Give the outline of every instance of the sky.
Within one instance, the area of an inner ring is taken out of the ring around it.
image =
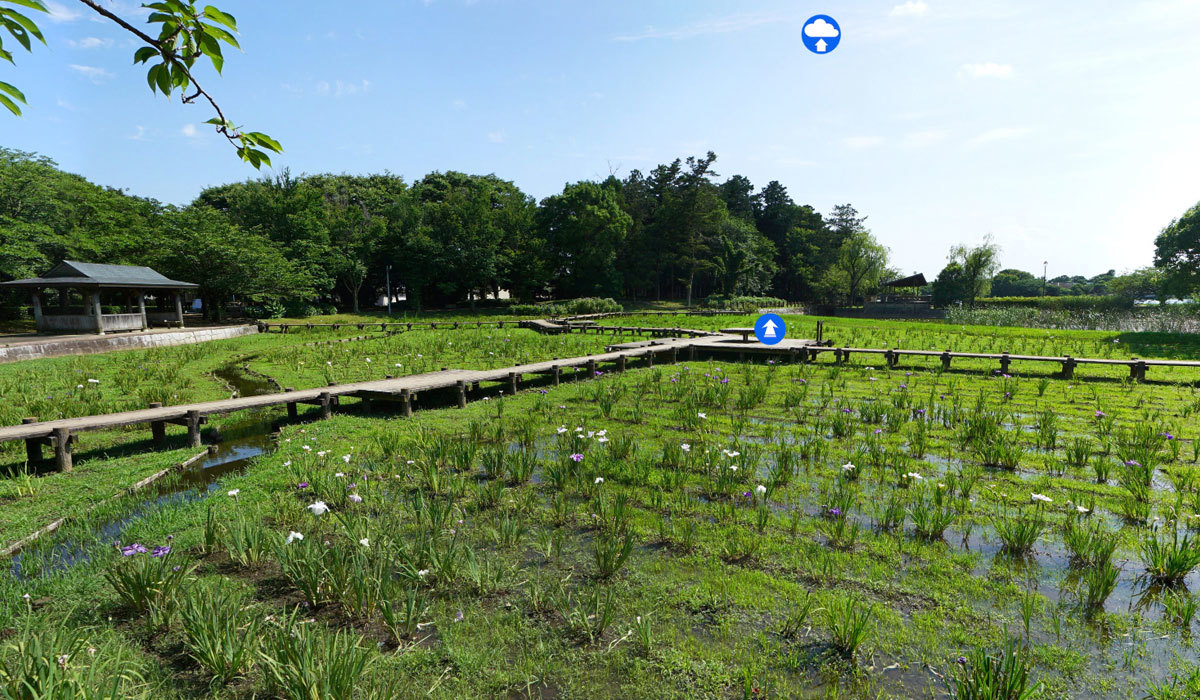
[[[1200,2],[1175,0],[1068,3],[1021,0],[900,0],[843,2],[678,0],[363,0],[347,5],[310,0],[213,0],[238,19],[242,52],[228,50],[223,77],[205,69],[197,75],[235,123],[273,135],[287,149],[272,162],[295,173],[388,171],[412,181],[435,169],[498,174],[540,200],[574,181],[626,174],[713,150],[720,179],[741,173],[759,187],[778,179],[796,201],[828,213],[835,204],[852,203],[904,273],[938,274],[952,245],[995,238],[1004,267],[1086,276],[1152,264],[1154,236],[1200,198]],[[49,0],[52,15],[38,18],[49,43],[0,66],[0,79],[24,89],[29,105],[21,119],[0,114],[0,145],[43,154],[92,181],[170,203],[188,204],[204,187],[258,176],[208,125],[209,109],[150,94],[142,66],[133,66],[134,38],[75,0]],[[812,54],[800,40],[807,19],[828,13],[841,27],[840,43],[830,54]],[[102,0],[112,11],[141,25],[146,13],[130,0]]]

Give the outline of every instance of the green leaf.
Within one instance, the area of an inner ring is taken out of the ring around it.
[[[26,7],[44,12],[49,12],[48,8],[39,0],[6,0],[8,3]]]
[[[211,124],[217,126],[221,126],[232,127],[232,124],[217,117],[214,117],[206,120],[205,124]]]
[[[170,23],[174,24],[177,23],[177,19],[173,14],[159,13],[151,13],[147,19],[147,23]]]
[[[204,16],[225,26],[233,31],[237,32],[236,20],[232,15],[224,12],[213,6],[209,5],[204,8]]]
[[[159,71],[163,69],[163,64],[156,64],[151,66],[147,73],[147,82],[152,92],[152,93],[157,91],[158,78],[157,77]]]
[[[156,75],[156,80],[159,90],[165,95],[169,95],[171,90],[171,77],[170,70],[164,65],[162,65]]]
[[[40,30],[36,24],[23,15],[12,10],[7,10],[3,13],[22,26],[25,30],[45,44],[45,40]]]
[[[283,151],[282,146],[277,141],[265,134],[260,132],[250,132],[245,135],[256,144],[268,149],[274,152],[279,153]]]
[[[204,25],[205,31],[228,43],[236,48],[240,49],[240,45],[232,34],[218,27],[211,25]]]
[[[0,18],[0,24],[3,24],[9,31],[27,51],[31,51],[31,43],[26,32],[21,26],[6,18]]]
[[[26,99],[23,93],[13,85],[0,81],[0,91],[6,92],[21,102],[26,104]]]
[[[159,54],[158,50],[148,46],[140,48],[135,52],[134,59],[134,63],[144,63]]]
[[[6,96],[0,93],[0,105],[2,105],[15,115],[20,116],[22,113],[18,105]]]

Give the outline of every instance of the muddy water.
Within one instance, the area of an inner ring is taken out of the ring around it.
[[[48,575],[87,560],[89,544],[96,542],[120,542],[125,530],[132,524],[161,508],[204,498],[218,487],[221,477],[244,472],[253,459],[273,449],[275,445],[272,408],[244,411],[235,422],[223,424],[220,430],[210,431],[207,437],[212,443],[207,455],[174,478],[166,478],[138,493],[141,499],[120,518],[97,524],[88,537],[66,538],[54,544],[50,549],[37,552],[38,561],[27,574],[22,568],[23,553],[12,557],[11,572],[19,579]],[[214,371],[213,375],[229,386],[238,397],[274,393],[275,388],[267,379],[249,374],[238,364],[232,363]]]

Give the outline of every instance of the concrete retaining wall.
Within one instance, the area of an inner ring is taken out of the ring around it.
[[[255,325],[242,325],[223,327],[192,329],[164,332],[100,336],[59,340],[48,338],[43,342],[33,342],[0,347],[0,363],[68,355],[100,353],[120,350],[139,349],[187,344],[238,337],[258,332]]]

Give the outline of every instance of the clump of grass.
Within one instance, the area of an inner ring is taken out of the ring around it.
[[[1024,517],[1019,514],[1015,517],[1010,517],[1006,514],[996,516],[993,520],[993,524],[1002,542],[1002,550],[1011,555],[1017,556],[1027,554],[1045,529],[1046,521],[1041,508],[1034,508],[1031,516]]]
[[[183,562],[171,554],[169,547],[157,548],[151,553],[139,544],[131,544],[122,549],[123,559],[104,569],[103,576],[116,593],[121,602],[135,613],[146,616],[146,621],[153,627],[161,627],[169,622],[178,606],[180,592],[196,567],[194,563]]]
[[[1099,523],[1088,526],[1080,525],[1074,520],[1069,520],[1066,525],[1063,536],[1064,543],[1070,552],[1073,564],[1084,567],[1098,567],[1110,562],[1117,545],[1118,536]]]
[[[8,638],[0,655],[0,697],[22,700],[53,700],[73,698],[127,698],[144,697],[147,687],[142,674],[126,659],[121,646],[103,645],[99,649],[90,645],[92,630],[80,626],[68,618],[53,620],[29,613]]]
[[[977,647],[957,659],[955,665],[957,669],[951,676],[947,686],[949,694],[957,700],[1029,700],[1038,696],[1042,693],[1041,683],[1033,683],[1030,677],[1030,665],[1026,650],[1017,637],[1007,637],[1001,650],[994,656],[981,647]]]
[[[402,597],[398,599],[385,599],[379,604],[381,616],[385,625],[397,643],[402,645],[407,641],[414,639],[421,623],[421,619],[428,611],[429,607],[427,597],[414,587],[407,589]]]
[[[268,688],[278,696],[292,698],[354,698],[363,675],[374,659],[370,650],[361,645],[357,634],[342,630],[332,633],[323,631],[316,623],[298,621],[294,613],[289,615],[265,636],[260,658],[263,665]]]
[[[1171,535],[1165,538],[1160,537],[1157,527],[1141,541],[1140,554],[1147,573],[1153,581],[1166,585],[1173,586],[1179,584],[1200,562],[1200,542],[1186,533],[1181,534],[1177,525],[1170,526]]]
[[[1105,602],[1115,588],[1120,570],[1113,565],[1111,561],[1106,560],[1099,564],[1090,566],[1081,573],[1080,582],[1083,588],[1080,597],[1080,604],[1086,614],[1091,615],[1102,608]]]
[[[180,619],[189,655],[214,677],[215,682],[224,684],[247,673],[256,661],[260,642],[259,633],[262,618],[256,611],[246,605],[244,596],[226,585],[209,587],[202,590],[192,590],[180,606]]]
[[[925,487],[921,493],[911,500],[909,506],[909,513],[913,522],[916,535],[924,539],[935,540],[942,538],[945,530],[953,523],[956,515],[945,495],[945,491],[939,486]]]
[[[873,633],[874,604],[868,604],[857,596],[836,597],[825,608],[826,622],[831,635],[831,643],[834,649],[843,656],[852,659]]]

